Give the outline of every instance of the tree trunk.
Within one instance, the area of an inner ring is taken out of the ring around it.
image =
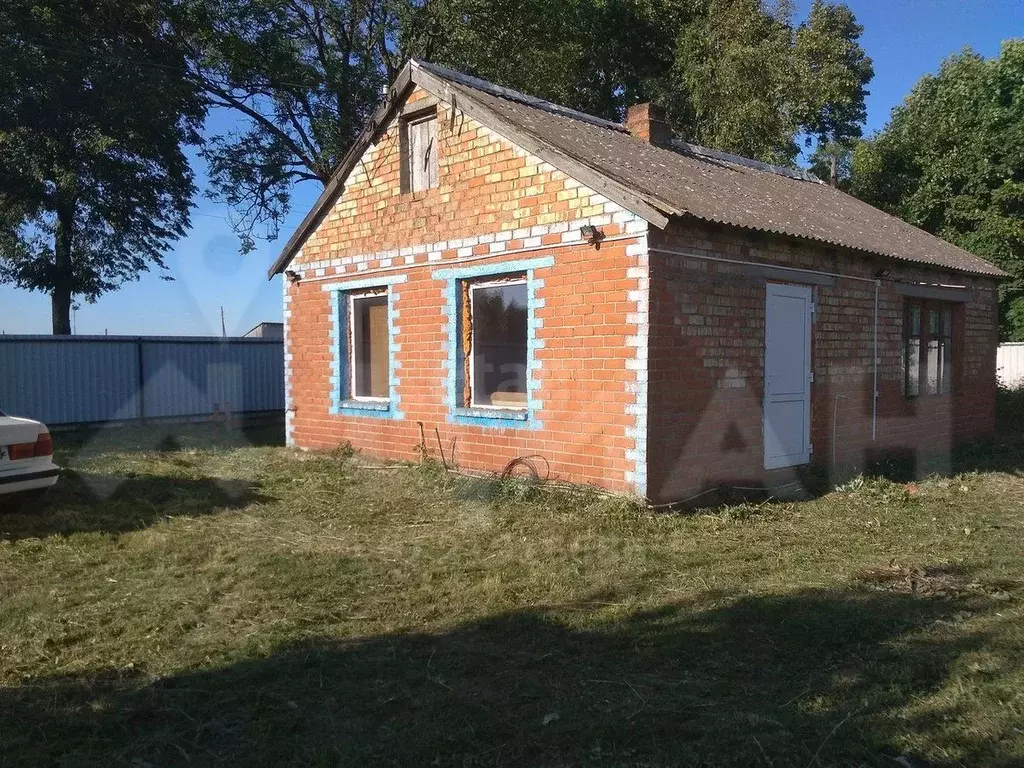
[[[55,265],[55,277],[51,293],[52,331],[53,335],[71,335],[70,317],[72,301],[73,265],[73,240],[75,204],[70,204],[58,204],[57,209],[57,222],[54,245]]]
[[[71,335],[70,316],[72,297],[70,290],[63,288],[55,288],[51,294],[52,326],[52,331],[53,335]]]
[[[833,153],[831,157],[830,170],[830,185],[835,188],[838,188],[838,157]]]

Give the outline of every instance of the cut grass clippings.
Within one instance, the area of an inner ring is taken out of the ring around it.
[[[168,442],[129,432],[123,449],[112,432],[80,441],[60,457],[69,470],[44,511],[0,517],[0,765],[697,765],[770,766],[1017,765],[1024,763],[1024,626],[1021,621],[1023,479],[1003,453],[1000,469],[921,480],[912,486],[861,478],[813,501],[740,505],[684,515],[649,512],[626,500],[567,490],[540,491],[521,480],[500,482],[452,476],[436,467],[364,467],[349,451],[310,456],[192,427]]]

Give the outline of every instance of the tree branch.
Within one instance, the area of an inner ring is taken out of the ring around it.
[[[280,138],[289,148],[312,172],[316,172],[316,164],[296,141],[271,120],[262,114],[234,96],[231,92],[215,86],[207,80],[207,88],[219,101],[215,101],[213,105],[236,109],[252,119],[265,129]]]
[[[301,121],[286,99],[279,101],[279,108],[285,112],[283,116],[296,131],[310,158],[314,158],[314,168],[319,174],[324,170],[319,167],[318,159],[319,151],[317,146],[309,137]],[[307,116],[308,120],[313,120],[312,108],[305,99],[298,99],[307,108]],[[329,177],[330,171],[329,168],[321,177],[325,184]]]

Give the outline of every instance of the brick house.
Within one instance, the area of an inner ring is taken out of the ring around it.
[[[379,457],[407,460],[443,447],[465,469],[500,470],[515,456],[542,455],[558,478],[637,494],[656,502],[676,501],[717,485],[770,484],[805,463],[857,463],[891,453],[935,452],[994,431],[998,267],[794,170],[774,167],[674,140],[657,106],[631,107],[625,126],[595,118],[426,63],[410,61],[269,273],[283,273],[288,443],[305,449],[328,449],[345,442]]]

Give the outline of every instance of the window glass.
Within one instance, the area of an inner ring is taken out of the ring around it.
[[[951,377],[952,363],[950,353],[951,343],[949,339],[940,342],[939,352],[940,358],[939,369],[940,367],[939,391],[945,393],[951,391]]]
[[[527,402],[527,288],[524,281],[471,286],[469,291],[471,322],[471,405],[525,409]]]
[[[389,344],[387,314],[388,296],[384,295],[353,296],[351,300],[351,344],[352,396],[356,398],[387,398],[389,394]]]
[[[904,390],[906,396],[945,394],[951,392],[952,372],[952,337],[953,321],[952,306],[947,303],[908,299],[905,305],[903,358],[904,372]]]
[[[926,370],[926,392],[929,394],[937,394],[939,390],[941,360],[939,343],[938,339],[933,338],[928,341],[927,348],[927,353],[925,362]]]
[[[920,394],[920,384],[919,380],[920,362],[920,339],[916,338],[910,338],[906,345],[905,369],[906,375],[906,394],[909,396],[916,396]]]
[[[921,307],[917,304],[911,304],[908,308],[909,319],[908,326],[909,333],[914,336],[919,336],[921,332]]]
[[[940,362],[939,366],[941,371],[939,383],[940,392],[951,392],[951,376],[952,362],[951,357],[952,335],[952,308],[947,304],[941,308],[940,334],[939,345]]]

